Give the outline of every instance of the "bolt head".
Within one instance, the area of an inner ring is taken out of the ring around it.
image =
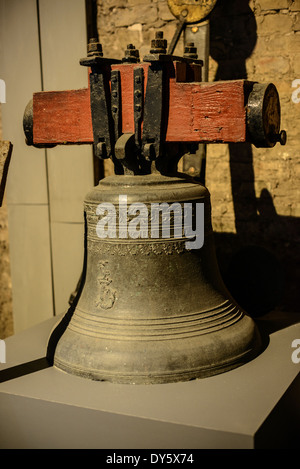
[[[127,47],[127,49],[125,51],[125,55],[123,59],[122,58],[123,62],[136,63],[140,61],[139,50],[135,48],[136,47],[132,44],[128,44]]]
[[[93,38],[89,40],[88,47],[88,56],[103,56],[102,46],[101,43],[98,42],[97,39]]]
[[[167,40],[165,39],[163,39],[163,32],[161,31],[157,31],[155,35],[155,40],[154,38],[151,42],[151,46],[150,53],[158,53],[165,54],[167,49]]]
[[[189,58],[196,59],[198,58],[197,49],[194,45],[194,43],[192,42],[188,42],[190,43],[187,43],[184,49],[184,57]]]

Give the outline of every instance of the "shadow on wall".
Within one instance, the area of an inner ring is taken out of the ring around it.
[[[277,215],[271,194],[265,188],[257,199],[255,193],[252,145],[245,143],[229,144],[232,192],[237,234],[215,233],[215,240],[219,265],[225,283],[232,295],[245,310],[254,317],[258,317],[274,309],[285,311],[299,312],[300,296],[300,257],[299,253],[300,239],[300,219]],[[247,0],[219,0],[210,17],[210,55],[218,64],[215,80],[247,79],[246,60],[251,55],[256,43],[256,20]]]

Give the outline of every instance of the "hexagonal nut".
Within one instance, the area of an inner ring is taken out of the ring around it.
[[[151,53],[160,52],[166,51],[167,47],[167,40],[165,39],[153,39],[151,42],[151,49],[150,51]]]
[[[99,56],[103,56],[102,46],[103,45],[96,40],[98,39],[93,38],[89,40],[88,47],[88,56],[93,56],[97,55]]]
[[[189,57],[197,58],[198,57],[197,53],[197,49],[194,45],[194,43],[187,43],[184,49],[184,56]]]

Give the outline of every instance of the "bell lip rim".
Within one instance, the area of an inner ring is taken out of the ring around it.
[[[69,374],[98,382],[109,382],[113,384],[138,385],[173,384],[171,383],[187,382],[195,380],[208,378],[222,374],[243,366],[259,357],[262,352],[260,343],[256,343],[242,353],[229,359],[214,365],[202,365],[195,369],[171,371],[163,371],[155,373],[118,373],[110,372],[106,370],[91,369],[84,369],[80,366],[74,366],[74,364],[65,363],[59,358],[55,357],[54,363],[54,367],[63,372]]]

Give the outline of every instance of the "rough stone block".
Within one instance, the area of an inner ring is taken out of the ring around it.
[[[296,54],[295,55],[293,58],[293,70],[295,75],[295,79],[300,78],[300,53]]]
[[[287,9],[289,5],[289,4],[288,0],[259,0],[259,4],[261,8],[262,11],[267,10],[274,10]]]
[[[157,12],[157,7],[154,5],[137,5],[131,8],[117,9],[114,14],[112,20],[116,27],[130,26],[137,23],[140,23],[144,24],[150,21],[155,21],[158,19]]]
[[[275,79],[280,77],[285,74],[289,72],[290,68],[290,62],[288,57],[280,56],[264,56],[266,57],[261,57],[257,59],[256,66],[256,74],[261,76],[260,80],[272,81],[274,83]]]
[[[174,20],[174,17],[169,8],[167,2],[161,2],[159,3],[158,4],[158,16],[163,20],[167,21]]]
[[[293,11],[300,11],[300,0],[292,0],[292,2],[290,6],[290,10]]]
[[[293,30],[296,31],[300,31],[300,14],[297,14],[296,19],[295,17],[295,22],[293,26]]]
[[[278,13],[280,14],[275,14],[265,15],[263,20],[258,31],[258,35],[270,36],[273,34],[279,34],[281,35],[289,33],[292,31],[293,20],[290,15],[284,14]]]

